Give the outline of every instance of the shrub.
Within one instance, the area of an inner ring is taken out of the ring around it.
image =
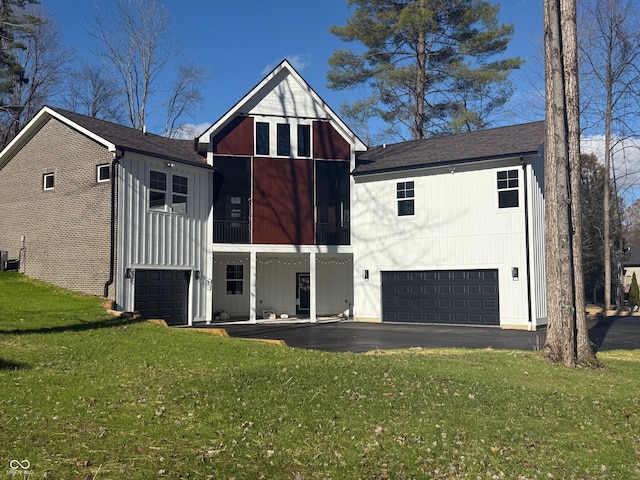
[[[640,305],[640,291],[636,275],[634,271],[632,278],[629,294],[629,305],[632,310],[635,307]]]

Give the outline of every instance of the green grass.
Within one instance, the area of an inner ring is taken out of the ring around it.
[[[11,477],[9,461],[29,459],[31,478],[68,479],[176,478],[245,479],[424,479],[640,479],[640,351],[614,351],[598,355],[605,368],[597,370],[568,369],[549,364],[532,352],[481,350],[413,350],[364,354],[338,354],[291,349],[248,340],[222,338],[190,330],[165,328],[143,321],[113,319],[105,315],[100,299],[78,295],[14,274],[0,273],[0,478]]]

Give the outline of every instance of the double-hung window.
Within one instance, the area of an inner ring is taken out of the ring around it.
[[[237,264],[235,265],[226,265],[226,291],[227,295],[242,295],[243,291],[243,264]]]
[[[497,172],[497,180],[498,202],[499,208],[510,208],[519,206],[519,178],[518,169],[514,169]]]
[[[168,183],[168,176],[165,172],[161,172],[150,170],[149,198],[149,207],[151,210],[166,211],[182,214],[187,213],[188,187],[188,178],[180,175],[171,175],[171,184]]]
[[[166,173],[151,170],[150,173],[150,185],[149,208],[153,210],[166,210],[167,182],[167,177]]]
[[[398,216],[410,216],[414,215],[414,181],[408,181],[406,182],[397,182],[397,194]]]

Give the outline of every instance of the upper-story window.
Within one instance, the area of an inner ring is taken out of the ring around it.
[[[290,124],[277,124],[277,156],[291,156],[291,145]]]
[[[519,176],[518,169],[514,169],[513,170],[497,171],[498,208],[510,208],[519,206]]]
[[[297,125],[297,141],[298,143],[297,148],[299,157],[311,157],[310,132],[310,125],[302,124]]]
[[[256,155],[270,155],[269,129],[269,123],[263,122],[256,122]]]
[[[414,181],[408,181],[406,182],[397,182],[397,194],[398,216],[409,216],[414,215]]]
[[[96,182],[99,183],[104,182],[108,182],[110,179],[110,165],[108,164],[104,164],[100,165],[96,165]]]
[[[311,135],[311,124],[298,123],[295,121],[287,123],[279,123],[275,119],[268,121],[255,121],[255,154],[258,155],[277,157],[285,157],[308,158],[312,156]]]
[[[172,175],[171,184],[167,184],[167,173],[155,171],[150,171],[149,198],[149,208],[153,210],[165,211],[169,211],[183,214],[187,212],[188,186],[188,178],[180,175]]]
[[[43,189],[46,190],[53,190],[55,185],[55,174],[53,173],[48,173],[43,175]]]

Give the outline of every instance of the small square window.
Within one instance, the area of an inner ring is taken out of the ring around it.
[[[256,155],[270,155],[269,136],[269,123],[263,122],[256,122]]]
[[[229,295],[242,295],[243,291],[243,265],[227,265],[226,270],[226,293]]]
[[[48,173],[43,175],[43,189],[46,190],[53,190],[55,185],[55,174],[51,173]]]
[[[414,181],[409,181],[407,182],[401,182],[397,183],[397,194],[398,212],[398,216],[410,216],[414,215],[415,211],[414,206]]]
[[[291,152],[290,143],[290,124],[277,124],[277,156],[290,156]]]
[[[110,181],[110,165],[108,164],[103,164],[101,165],[97,165],[96,170],[96,179],[97,183],[106,182]]]

